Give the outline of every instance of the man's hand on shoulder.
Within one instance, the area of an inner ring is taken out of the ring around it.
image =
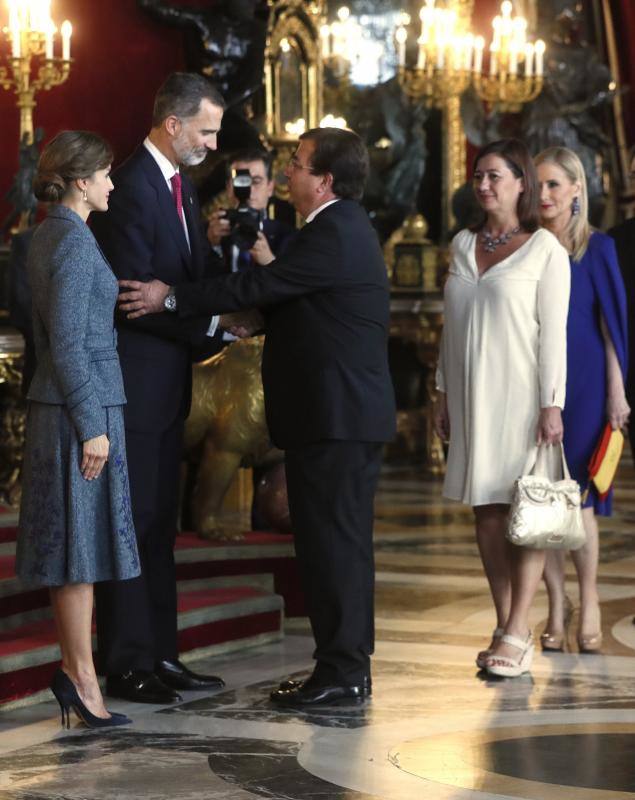
[[[268,242],[265,236],[262,232],[258,232],[258,238],[253,248],[249,251],[257,265],[265,266],[272,262],[275,258],[271,250]]]
[[[120,310],[126,313],[127,319],[134,319],[150,313],[158,313],[164,311],[164,301],[171,287],[157,279],[145,283],[131,280],[119,280],[120,289],[127,290],[120,293],[118,301]]]

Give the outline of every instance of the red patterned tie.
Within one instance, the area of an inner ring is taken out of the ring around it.
[[[178,215],[180,220],[183,221],[182,185],[182,179],[180,173],[177,172],[169,179],[172,187],[173,197],[175,202]]]

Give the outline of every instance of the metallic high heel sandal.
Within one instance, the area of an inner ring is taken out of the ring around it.
[[[567,630],[573,614],[573,605],[568,596],[565,596],[565,605],[563,623],[563,633],[559,634],[552,634],[545,630],[540,636],[541,650],[547,652],[562,652],[567,636]]]
[[[583,635],[578,627],[577,641],[579,652],[582,654],[598,654],[600,651],[602,646],[603,636],[601,629],[601,609],[599,609],[598,614],[600,617],[600,629],[597,633],[589,635]]]
[[[131,723],[130,719],[125,715],[112,712],[110,718],[102,718],[92,714],[82,701],[74,684],[62,669],[58,668],[55,673],[50,687],[60,706],[62,718],[62,727],[70,729],[70,707],[74,710],[78,717],[90,728],[101,728],[118,726]]]
[[[481,651],[477,655],[476,660],[476,664],[479,669],[486,669],[487,660],[491,655],[493,651],[491,647]],[[499,640],[503,635],[505,629],[497,627],[494,630],[492,634],[492,640]]]
[[[546,631],[544,631],[540,636],[541,649],[546,652],[562,652],[564,648],[565,633],[559,634],[551,634]]]
[[[577,639],[578,646],[580,654],[597,654],[601,651],[603,636],[602,632],[593,635],[585,636],[578,634]]]

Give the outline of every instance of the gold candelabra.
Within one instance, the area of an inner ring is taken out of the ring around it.
[[[523,105],[536,98],[542,90],[544,81],[544,63],[545,43],[541,39],[533,43],[527,41],[527,20],[521,16],[512,17],[513,6],[511,0],[504,0],[501,5],[501,14],[492,20],[493,35],[489,50],[489,75],[484,74],[482,70],[482,45],[479,63],[475,59],[473,83],[478,96],[491,107],[497,107],[500,111],[519,112]]]
[[[17,105],[20,110],[20,142],[33,143],[33,110],[36,104],[35,95],[39,90],[48,90],[63,83],[68,77],[72,60],[70,56],[71,24],[67,19],[60,28],[62,47],[61,58],[54,55],[55,40],[58,30],[50,16],[50,0],[7,0],[9,11],[8,25],[2,30],[10,45],[9,67],[0,66],[0,85],[6,90],[13,90],[17,96]],[[37,70],[36,77],[31,76],[35,66]]]

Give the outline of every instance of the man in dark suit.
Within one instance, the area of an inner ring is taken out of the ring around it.
[[[255,307],[267,308],[266,335],[262,366],[267,420],[274,444],[285,451],[289,503],[298,561],[316,645],[314,674],[304,683],[284,682],[270,697],[276,703],[304,707],[337,702],[361,701],[371,693],[370,658],[374,645],[374,568],[372,538],[374,494],[380,468],[382,447],[395,433],[395,401],[388,366],[389,287],[380,244],[364,209],[359,204],[368,170],[368,153],[358,136],[351,131],[326,128],[305,132],[287,169],[291,201],[307,222],[284,254],[264,267],[253,267],[221,278],[170,287],[162,283],[122,282],[121,309],[133,317],[167,308],[178,318],[188,320],[193,315]],[[260,261],[268,260],[259,256],[260,241],[252,251]]]
[[[272,154],[263,149],[253,149],[236,152],[226,163],[226,194],[236,206],[238,201],[234,193],[232,177],[236,170],[248,170],[251,180],[251,189],[248,205],[263,215],[262,230],[266,241],[262,243],[261,250],[271,259],[280,255],[295,233],[291,226],[279,220],[271,219],[267,216],[267,209],[274,190],[274,182],[272,172]],[[211,214],[207,232],[208,240],[218,255],[222,257],[228,272],[235,272],[244,267],[254,265],[253,257],[248,250],[239,250],[230,237],[231,227],[224,209],[219,209]]]
[[[112,696],[140,702],[167,703],[181,699],[176,690],[223,686],[221,678],[194,674],[177,659],[177,601],[173,550],[177,526],[180,467],[184,422],[190,407],[192,353],[215,353],[222,347],[219,319],[210,315],[192,315],[187,321],[171,314],[132,321],[121,318],[119,326],[119,352],[127,399],[125,414],[127,450],[133,515],[142,567],[142,576],[131,581],[102,584],[97,587],[98,649],[102,671],[107,675],[106,692]],[[113,175],[114,188],[108,213],[94,226],[95,235],[118,277],[185,283],[202,279],[216,260],[218,271],[223,271],[203,234],[195,189],[178,168],[202,163],[209,149],[214,151],[224,109],[223,99],[208,81],[197,75],[176,72],[167,79],[156,95],[151,132],[140,147]]]

